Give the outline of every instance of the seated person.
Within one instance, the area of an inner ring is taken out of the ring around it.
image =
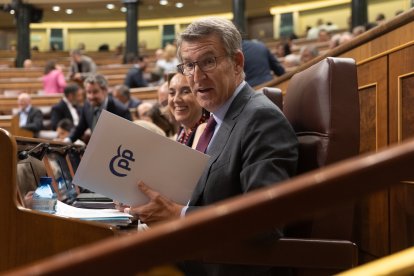
[[[65,141],[66,138],[70,136],[71,131],[73,131],[74,126],[72,122],[72,121],[67,118],[63,118],[65,119],[60,120],[57,126],[56,132],[56,136],[55,140],[58,141]],[[75,141],[74,144],[85,146],[85,143],[79,139]]]
[[[162,112],[159,106],[157,105],[153,105],[149,108],[148,109],[149,105],[143,107],[145,107],[146,108],[141,108],[141,104],[138,108],[139,118],[154,123],[164,131],[167,137],[173,137],[176,132],[176,130],[175,125],[171,122],[166,114]]]
[[[170,75],[168,82],[169,91],[168,98],[168,103],[169,111],[180,125],[176,138],[177,142],[184,144],[195,149],[199,138],[206,125],[205,123],[208,119],[210,114],[200,106],[191,90],[187,80],[184,75],[178,73],[176,74]]]
[[[243,40],[242,45],[242,49],[244,56],[244,70],[246,82],[251,86],[256,86],[272,80],[274,77],[274,75],[279,76],[283,75],[285,72],[284,68],[266,46],[262,43],[258,41],[248,40]]]
[[[303,64],[313,59],[319,55],[319,52],[317,47],[310,45],[306,45],[308,46],[303,46],[300,51],[300,58],[301,64]]]
[[[168,104],[168,92],[169,94],[168,84],[169,83],[165,82],[159,86],[157,90],[158,104],[162,106],[162,107],[166,107]]]
[[[119,101],[108,95],[108,83],[106,79],[103,75],[98,74],[94,75],[90,75],[84,82],[84,85],[87,98],[82,110],[78,125],[75,128],[73,133],[69,137],[65,139],[65,142],[73,142],[81,138],[87,129],[91,129],[92,133],[95,126],[101,113],[104,109],[114,114],[131,121],[131,115],[128,109],[121,103]]]
[[[51,125],[53,130],[56,130],[58,124],[61,120],[66,118],[70,120],[75,127],[78,123],[81,110],[78,105],[78,94],[82,93],[82,89],[75,83],[72,83],[64,88],[64,96],[56,105],[52,106],[51,115]]]
[[[29,69],[33,68],[33,63],[31,59],[25,59],[23,63],[23,68],[25,69]]]
[[[126,106],[128,108],[136,108],[143,102],[139,100],[134,98],[135,97],[131,97],[129,88],[125,85],[118,85],[116,86],[115,86],[112,92],[113,96]]]
[[[63,93],[66,86],[66,81],[64,75],[60,66],[58,66],[54,60],[51,60],[46,63],[44,70],[44,74],[42,78],[43,84],[43,89],[45,94],[50,94]]]
[[[94,61],[89,57],[82,54],[82,50],[78,49],[76,49],[71,52],[71,60],[69,72],[69,79],[73,81],[77,82],[81,84],[89,75],[95,74],[96,70],[96,65]]]
[[[38,137],[39,132],[43,129],[43,115],[40,109],[36,108],[31,105],[31,99],[30,95],[26,93],[23,93],[18,96],[19,118],[19,127],[25,129],[29,130],[33,132],[35,137]]]
[[[125,85],[130,88],[147,87],[148,83],[144,76],[145,71],[147,67],[147,58],[144,56],[137,57],[133,54],[129,53],[126,57],[126,62],[129,64],[133,64],[133,68],[132,66],[128,71],[126,76],[124,82]]]
[[[257,93],[244,79],[244,57],[241,47],[241,35],[232,22],[224,18],[208,17],[193,21],[180,35],[177,42],[179,51],[178,55],[182,63],[178,67],[179,71],[185,75],[199,105],[212,114],[196,148],[209,155],[210,159],[197,183],[186,207],[151,189],[151,183],[138,182],[138,189],[150,199],[147,204],[134,206],[126,210],[143,222],[150,225],[181,217],[223,200],[242,195],[261,188],[277,185],[295,174],[298,160],[298,144],[295,132],[279,108],[261,93]],[[193,261],[186,261],[179,265],[186,275],[271,275],[273,268],[262,266],[204,263]],[[281,230],[273,228],[260,235],[260,239],[251,240],[253,246],[260,242],[270,244],[276,241],[282,234]],[[208,140],[207,133],[212,134]]]

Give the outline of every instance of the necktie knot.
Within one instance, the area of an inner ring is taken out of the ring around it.
[[[216,124],[217,124],[213,116],[211,116],[208,121],[205,129],[200,138],[196,147],[196,150],[205,153],[210,142],[213,136]]]

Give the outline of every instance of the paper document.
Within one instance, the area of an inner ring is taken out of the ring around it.
[[[83,220],[100,222],[113,225],[120,226],[125,226],[129,225],[132,221],[133,216],[119,211],[115,209],[91,209],[77,208],[66,204],[58,200],[56,206],[56,211],[55,215],[63,217],[75,218]]]
[[[121,212],[115,209],[93,209],[79,208],[68,205],[60,201],[57,201],[56,210],[56,215],[66,217],[74,218],[91,220],[108,219],[129,219],[133,217],[126,213]]]
[[[207,163],[208,156],[170,139],[157,134],[120,117],[103,110],[82,158],[73,180],[75,184],[129,205],[138,205],[148,203],[148,198],[138,190],[137,183],[141,180],[150,187],[175,202],[186,205],[190,198],[193,190]]]

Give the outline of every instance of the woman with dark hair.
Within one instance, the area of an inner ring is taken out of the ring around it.
[[[66,86],[66,81],[63,73],[60,67],[52,60],[51,60],[46,63],[44,71],[44,75],[42,79],[43,83],[43,89],[45,94],[50,94],[63,93],[64,89]]]
[[[161,111],[158,105],[154,105],[147,111],[143,113],[145,114],[140,114],[140,119],[142,116],[145,121],[145,117],[149,118],[150,118],[151,123],[152,122],[159,127],[164,131],[167,137],[173,137],[176,132],[175,126],[170,122],[167,116],[167,115],[162,112]]]
[[[188,81],[184,75],[178,73],[169,75],[168,80],[169,93],[168,96],[168,107],[171,114],[180,125],[176,138],[177,141],[190,147],[195,148],[199,138],[205,127],[205,123],[208,119],[210,114],[200,106],[190,88]]]

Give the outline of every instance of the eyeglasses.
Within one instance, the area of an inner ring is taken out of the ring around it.
[[[192,62],[184,63],[177,65],[178,71],[184,75],[189,76],[194,74],[195,66],[198,65],[200,70],[204,72],[210,71],[216,68],[217,64],[217,58],[219,58],[227,56],[228,55],[225,55],[221,56],[215,56],[217,57],[212,56],[201,59],[202,60]]]

